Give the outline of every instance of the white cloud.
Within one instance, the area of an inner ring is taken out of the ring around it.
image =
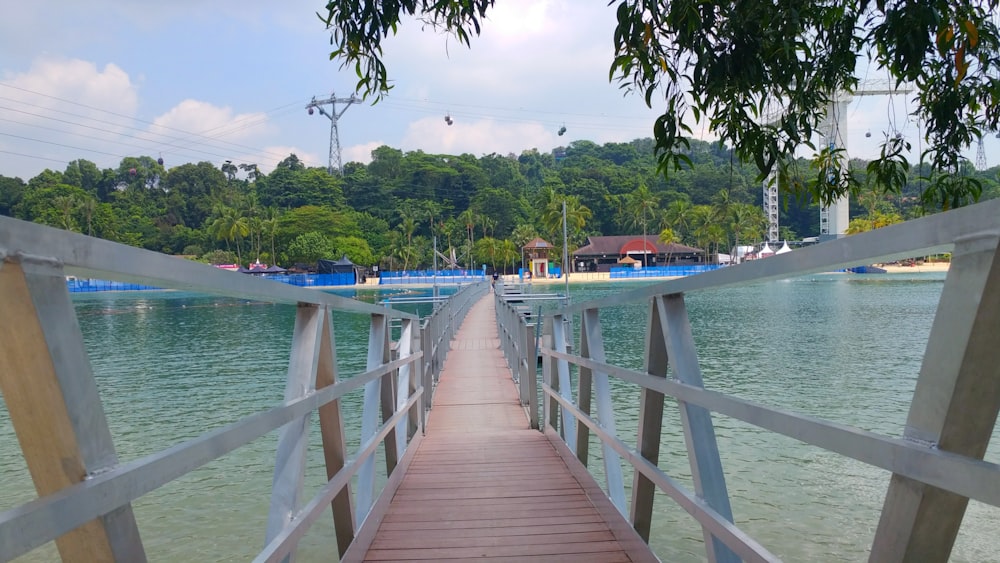
[[[265,113],[260,112],[237,114],[229,107],[221,107],[202,101],[188,99],[181,102],[162,115],[154,119],[153,124],[150,128],[151,133],[173,136],[180,134],[192,135],[205,139],[216,139],[228,141],[237,141],[254,136],[267,129],[268,118]]]
[[[136,134],[134,118],[138,105],[138,89],[124,70],[111,62],[100,68],[92,62],[52,57],[38,57],[26,72],[17,73],[7,72],[0,83],[0,95],[3,99],[0,115],[4,136],[0,136],[0,150],[31,156],[16,158],[8,153],[0,156],[4,175],[34,176],[41,164],[61,170],[61,164],[79,158],[90,159],[102,166],[115,166],[122,155],[129,152],[126,136]]]
[[[326,155],[319,155],[302,148],[294,146],[267,146],[260,153],[244,156],[245,161],[258,164],[258,168],[265,173],[270,173],[279,163],[293,153],[308,167],[326,167],[327,163]]]
[[[483,119],[465,122],[458,117],[450,127],[440,119],[428,117],[410,123],[402,142],[402,149],[406,151],[420,150],[431,153],[456,154],[468,153],[477,156],[493,153],[506,154],[511,153],[520,154],[522,150],[533,147],[550,147],[556,144],[556,133],[536,123],[502,123],[489,119]]]
[[[389,143],[380,141],[372,141],[359,145],[342,148],[342,160],[344,163],[351,162],[357,162],[365,164],[369,164],[372,160],[372,152],[376,149],[384,145],[389,146]]]
[[[134,116],[138,103],[138,92],[126,72],[113,63],[106,64],[103,69],[98,69],[95,63],[76,59],[67,59],[43,56],[36,59],[27,72],[15,74],[9,73],[3,79],[4,98],[14,98],[24,105],[64,110],[70,110],[75,114],[87,116],[98,116],[105,120],[110,113]]]

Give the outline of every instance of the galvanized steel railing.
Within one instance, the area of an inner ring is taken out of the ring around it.
[[[454,330],[473,301],[488,289],[485,283],[466,287],[420,326],[416,316],[322,292],[239,275],[168,256],[0,216],[0,388],[40,498],[0,514],[0,560],[10,560],[54,539],[63,561],[146,561],[146,556],[131,506],[134,500],[274,430],[280,429],[264,548],[256,561],[279,561],[294,553],[298,540],[331,504],[339,549],[343,555],[375,504],[375,452],[383,444],[389,476],[421,435],[423,415]],[[136,283],[268,302],[297,304],[284,401],[269,409],[132,462],[119,463],[65,280],[68,275]],[[335,310],[371,315],[365,372],[342,379],[337,372],[331,313]],[[328,480],[312,499],[302,500],[309,418],[317,410]],[[360,450],[346,451],[342,397],[363,387]],[[401,322],[400,337],[390,360],[390,322],[393,318]],[[358,485],[353,494],[349,482],[357,475]]]
[[[537,376],[537,357],[536,322],[529,322],[528,318],[532,312],[530,307],[511,302],[503,298],[502,285],[498,285],[495,301],[500,346],[512,375],[514,381],[518,387],[520,404],[525,408],[530,427],[534,429],[539,429],[539,418]]]
[[[552,325],[553,345],[542,347],[544,423],[549,432],[556,429],[582,463],[587,464],[590,432],[601,440],[608,496],[648,542],[655,489],[665,492],[701,525],[709,561],[774,561],[776,556],[735,526],[712,419],[713,411],[892,472],[869,560],[947,562],[969,498],[1000,507],[1000,466],[982,461],[1000,410],[1000,265],[1000,200],[975,205],[729,268],[660,283],[560,309],[545,320]],[[935,317],[902,437],[887,436],[763,405],[705,389],[685,304],[685,293],[800,275],[951,251],[952,260]],[[633,303],[649,304],[643,371],[620,368],[606,362],[599,311]],[[677,399],[695,488],[689,492],[658,466],[665,396]],[[629,447],[616,429],[609,384],[610,376],[642,388],[636,448]],[[529,346],[522,346],[524,328],[516,328],[504,339],[516,366],[535,361]],[[564,321],[579,318],[579,354],[568,352],[571,337]],[[630,502],[626,503],[621,458],[635,470]],[[577,366],[577,382],[572,381],[570,365]],[[511,308],[499,312],[508,317],[518,314]]]

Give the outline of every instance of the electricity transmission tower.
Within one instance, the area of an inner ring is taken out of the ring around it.
[[[351,104],[362,101],[353,94],[348,98],[337,98],[333,92],[330,97],[319,101],[314,96],[306,108],[311,116],[316,109],[320,114],[329,118],[331,122],[330,142],[328,164],[328,171],[329,175],[338,174],[343,174],[340,144],[339,140],[338,121]],[[337,106],[338,102],[345,105],[338,111]],[[329,112],[323,107],[329,104],[331,108]]]
[[[978,141],[978,145],[976,161],[975,165],[977,170],[982,171],[987,170],[987,164],[985,151],[984,146],[983,137],[981,136]]]

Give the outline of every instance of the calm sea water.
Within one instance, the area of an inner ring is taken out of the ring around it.
[[[901,434],[933,315],[943,283],[943,276],[818,276],[689,295],[687,303],[707,387],[755,401],[891,435]],[[121,460],[132,460],[236,420],[281,401],[294,316],[294,307],[167,292],[84,295],[75,298],[78,315]],[[866,561],[889,474],[721,416],[714,416],[737,524],[787,561]],[[133,505],[151,561],[246,561],[263,546],[276,436],[274,432],[140,499]],[[666,496],[657,499],[653,547],[664,561],[703,561],[700,528]],[[601,316],[611,362],[640,369],[647,307],[636,304]],[[952,561],[995,561],[1000,550],[1000,510],[971,502]],[[35,496],[5,409],[0,406],[0,511],[30,500]],[[367,317],[345,314],[334,317],[341,377],[363,371]],[[667,407],[660,466],[690,487],[690,472],[676,408]],[[300,561],[329,560],[335,551],[331,518],[322,518],[301,544]],[[632,385],[613,384],[619,433],[634,443],[639,393]],[[307,472],[307,495],[326,480],[318,433],[313,433]],[[573,300],[594,298],[643,281],[571,286]],[[346,398],[351,449],[357,449],[361,393]],[[27,562],[58,559],[49,545],[20,559]],[[599,444],[592,444],[593,468],[601,468]],[[1000,461],[996,435],[986,459]],[[375,302],[377,292],[358,292],[359,298]]]

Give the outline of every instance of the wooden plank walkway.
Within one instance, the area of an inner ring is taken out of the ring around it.
[[[598,485],[562,444],[529,426],[498,343],[493,295],[489,293],[472,307],[453,341],[435,395],[426,430],[386,512],[376,519],[377,533],[361,533],[344,560],[382,561],[475,560],[606,562],[629,561],[658,561],[646,545],[615,509]]]

